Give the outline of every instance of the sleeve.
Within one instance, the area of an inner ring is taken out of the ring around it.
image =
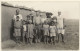
[[[36,16],[34,19],[34,27],[36,23]]]
[[[56,18],[57,21],[56,21],[58,25],[58,15]]]
[[[40,18],[40,24],[42,21],[40,16]]]
[[[49,31],[49,27],[48,25],[48,29]]]
[[[16,16],[14,14],[13,20],[17,19],[16,18]]]
[[[63,17],[63,28],[65,28],[66,27],[65,20]]]
[[[55,34],[57,32],[56,25],[55,27]]]
[[[21,21],[23,19],[21,13],[20,16]]]
[[[33,23],[35,23],[35,17],[33,17]]]
[[[35,25],[33,25],[34,30],[35,29]]]
[[[50,25],[49,27],[49,35],[50,33]]]
[[[24,30],[24,25],[22,25],[22,26]]]
[[[16,24],[14,20],[14,26],[15,28],[15,24]]]
[[[44,34],[44,29],[45,31],[44,26],[44,24],[42,28]]]
[[[22,16],[21,14],[21,19],[23,19]]]
[[[34,24],[33,26],[33,36],[34,34]]]
[[[27,27],[28,27],[27,31],[28,29],[28,35],[30,30],[30,25],[28,23]]]
[[[26,29],[28,32],[28,25],[26,25]]]
[[[23,27],[22,20],[21,22],[21,29]]]

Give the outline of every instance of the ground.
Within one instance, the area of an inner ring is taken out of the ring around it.
[[[56,45],[47,44],[41,43],[43,42],[39,43],[35,44],[35,43],[31,45],[29,44],[27,44],[23,45],[23,43],[19,45],[16,45],[15,41],[11,40],[3,41],[1,46],[2,46],[3,51],[4,50],[8,49],[9,50],[13,50],[11,49],[16,50],[16,49],[19,50],[78,50],[79,48],[79,21],[77,20],[67,20],[65,21],[66,27],[66,31],[64,36],[65,38],[65,44],[64,44],[61,42],[54,44]]]

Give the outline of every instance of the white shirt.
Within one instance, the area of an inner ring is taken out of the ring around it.
[[[26,31],[26,25],[23,25],[23,30]]]
[[[22,18],[22,15],[20,14],[18,15],[14,15],[13,20],[16,20],[16,17],[19,16],[19,22]]]
[[[50,29],[49,28],[49,25],[43,25],[43,29],[46,30]]]
[[[50,33],[55,33],[56,27],[57,26],[50,26]]]
[[[57,23],[59,24],[57,24],[59,27],[63,27],[63,17],[59,16],[57,18]]]
[[[45,18],[41,18],[41,23],[45,23],[43,22],[47,19]]]
[[[35,21],[36,24],[40,24],[41,22],[41,17],[37,17],[36,16]]]

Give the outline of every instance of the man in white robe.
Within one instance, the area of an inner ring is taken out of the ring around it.
[[[58,12],[57,23],[57,28],[58,38],[58,42],[59,42],[59,38],[60,34],[62,38],[62,42],[64,42],[64,29],[65,31],[64,26],[64,19],[61,15],[61,12]]]

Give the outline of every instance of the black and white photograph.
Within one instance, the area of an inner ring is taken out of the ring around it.
[[[80,16],[79,18],[80,10],[80,2],[68,1],[2,1],[1,4],[1,49],[4,50],[79,50],[79,20]]]

